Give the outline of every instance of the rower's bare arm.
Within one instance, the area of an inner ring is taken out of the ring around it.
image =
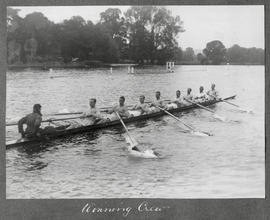
[[[24,133],[23,124],[27,123],[26,122],[26,117],[21,118],[18,122],[18,132],[21,133],[22,137],[24,137]]]
[[[130,110],[136,110],[137,109],[137,105],[133,105],[135,106],[132,106]]]

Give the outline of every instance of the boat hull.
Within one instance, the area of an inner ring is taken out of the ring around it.
[[[49,139],[50,140],[75,134],[83,133],[111,127],[120,125],[122,123],[118,120],[114,120],[116,121],[109,121],[101,124],[97,124],[81,127],[55,132],[57,133],[47,135]],[[125,124],[131,123],[134,122],[141,121],[153,118],[162,117],[160,116],[166,115],[166,113],[162,111],[158,112],[142,115],[135,117],[128,118],[123,120]],[[14,141],[10,141],[6,143],[6,149],[11,149],[9,148],[17,147],[23,145],[32,144],[47,141],[42,138],[41,139],[37,138],[38,139],[33,139],[29,140],[25,139],[19,139]],[[197,105],[192,104],[192,105],[182,107],[174,109],[168,110],[170,113],[174,113],[183,112],[194,109],[199,108]],[[219,100],[210,100],[199,104],[204,106],[208,106],[221,102],[223,102]],[[234,99],[236,95],[225,98],[224,100],[233,99]]]

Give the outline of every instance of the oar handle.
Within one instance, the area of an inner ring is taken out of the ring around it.
[[[198,106],[212,113],[216,113],[214,111],[204,106],[199,104],[187,99],[183,99],[186,101]]]
[[[180,119],[175,116],[166,110],[158,106],[155,106],[166,113],[175,119],[183,124],[190,129],[190,130],[195,131],[190,125],[188,125],[180,120]]]

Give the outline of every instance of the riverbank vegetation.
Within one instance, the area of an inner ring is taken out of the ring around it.
[[[138,6],[132,6],[126,12],[121,12],[120,9],[110,8],[101,13],[99,21],[94,24],[91,20],[86,21],[81,16],[75,16],[60,23],[55,23],[51,21],[40,12],[34,12],[25,16],[24,18],[20,17],[17,10],[9,7],[7,13],[7,61],[10,66],[21,66],[28,65],[37,66],[41,65],[58,66],[85,66],[89,67],[96,66],[100,66],[111,63],[122,63],[153,64],[164,64],[170,60],[180,64],[213,64],[215,65],[228,63],[233,64],[264,64],[264,50],[256,48],[245,48],[235,45],[226,49],[221,41],[216,40],[209,42],[203,50],[196,54],[193,48],[182,49],[177,40],[185,30],[183,21],[177,16],[173,16],[171,12],[164,7],[146,6],[142,7]]]

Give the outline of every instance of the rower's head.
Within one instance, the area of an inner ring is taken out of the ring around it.
[[[140,103],[143,104],[145,100],[145,96],[143,95],[141,95],[139,99]]]
[[[160,99],[161,94],[160,91],[156,91],[156,92],[155,96],[156,94],[156,99]]]
[[[89,104],[91,108],[94,108],[96,104],[96,99],[95,98],[91,98],[89,101]]]
[[[39,104],[34,104],[33,108],[33,112],[36,113],[42,114],[41,113],[41,107],[43,107]]]
[[[203,92],[204,88],[203,86],[200,86],[199,90],[201,94]]]
[[[215,85],[216,84],[212,83],[211,88],[213,91],[215,89]]]
[[[176,96],[179,97],[180,97],[181,93],[180,90],[177,90],[176,92]]]
[[[119,102],[120,106],[123,106],[125,101],[125,97],[123,96],[122,95],[119,99]]]
[[[192,90],[193,89],[189,88],[187,90],[187,94],[190,94]]]

